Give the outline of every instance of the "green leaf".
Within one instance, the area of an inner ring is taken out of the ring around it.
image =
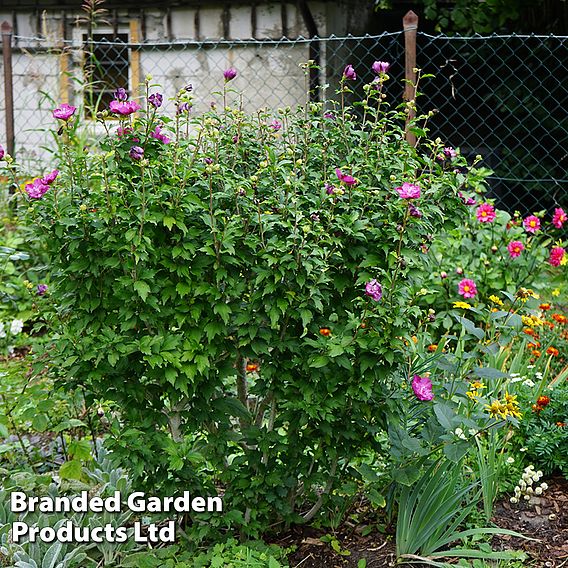
[[[82,463],[78,460],[73,459],[62,464],[59,471],[59,474],[62,479],[79,480],[82,476]]]
[[[140,280],[134,283],[134,288],[140,296],[144,302],[146,299],[151,289],[149,285],[145,282]]]
[[[32,428],[37,431],[39,432],[43,432],[47,429],[48,425],[48,419],[46,415],[42,414],[37,414],[34,418],[32,422]]]
[[[175,218],[169,217],[164,217],[163,219],[163,223],[169,230],[177,223]]]

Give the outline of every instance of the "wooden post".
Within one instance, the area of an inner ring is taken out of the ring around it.
[[[132,97],[137,98],[140,94],[141,86],[142,82],[141,77],[141,66],[140,47],[134,47],[131,51],[130,65],[131,73],[131,81]],[[139,44],[140,42],[139,23],[137,19],[132,18],[129,25],[130,37],[129,42],[132,44]]]
[[[405,40],[405,84],[404,99],[407,103],[411,101],[415,104],[415,96],[416,74],[415,70],[417,66],[416,59],[416,43],[418,24],[418,16],[410,9],[403,18],[403,25]],[[406,140],[411,146],[416,146],[416,135],[408,131],[408,126],[410,122],[416,115],[415,106],[408,109],[408,115],[406,123],[407,130],[406,133]]]
[[[14,156],[15,150],[14,108],[13,87],[12,52],[12,26],[5,20],[1,25],[4,75],[5,109],[6,150],[10,156]]]
[[[59,32],[61,40],[61,51],[59,57],[60,70],[59,75],[59,103],[69,103],[69,54],[65,43],[66,35],[66,19],[65,12],[62,13],[62,18]]]

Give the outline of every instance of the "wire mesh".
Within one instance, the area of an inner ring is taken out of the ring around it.
[[[32,173],[45,170],[55,141],[48,131],[54,126],[50,110],[62,100],[78,106],[107,108],[113,89],[124,86],[134,98],[143,95],[137,87],[149,74],[165,96],[164,112],[174,114],[173,96],[191,83],[195,102],[192,112],[200,113],[217,103],[225,69],[233,66],[239,73],[232,83],[231,103],[237,101],[249,112],[261,108],[275,109],[307,102],[310,88],[319,85],[316,96],[334,98],[344,66],[352,63],[358,75],[354,97],[363,95],[363,85],[373,79],[371,64],[377,60],[391,62],[386,93],[392,105],[403,99],[405,55],[403,31],[376,36],[267,40],[221,40],[127,43],[123,37],[109,40],[102,36],[70,42],[51,39],[15,37],[13,56],[15,106],[16,155]],[[424,72],[435,76],[420,83],[419,111],[437,110],[429,125],[431,137],[440,137],[448,145],[459,147],[466,156],[482,155],[484,164],[495,172],[490,179],[490,194],[502,208],[524,212],[567,205],[568,167],[568,36],[432,36],[418,31],[417,64]],[[307,77],[300,65],[313,58],[320,68]],[[3,84],[0,80],[0,122],[5,121]]]

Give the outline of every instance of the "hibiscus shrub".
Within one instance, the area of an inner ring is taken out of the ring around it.
[[[386,74],[381,70],[356,112],[338,104],[327,112],[320,103],[279,111],[277,118],[264,110],[249,116],[233,105],[192,118],[190,88],[176,95],[177,116],[170,118],[161,112],[162,97],[156,92],[147,99],[148,109],[134,119],[138,106],[120,89],[110,111],[98,115],[108,134],[98,146],[74,153],[78,145],[67,139],[57,180],[32,183],[27,196],[30,218],[49,251],[52,272],[50,289],[56,308],[57,332],[51,368],[68,387],[83,387],[90,397],[113,402],[111,441],[115,456],[129,466],[139,485],[171,494],[178,490],[225,492],[226,521],[237,523],[251,534],[279,521],[294,522],[312,518],[331,491],[351,471],[351,458],[376,445],[377,433],[386,430],[392,398],[401,396],[393,387],[393,373],[401,364],[400,351],[421,315],[415,291],[422,281],[421,257],[437,232],[454,228],[466,211],[463,192],[481,183],[482,175],[473,170],[461,174],[465,161],[458,155],[444,156],[440,143],[426,140],[417,120],[413,128],[421,139],[417,149],[406,143],[404,129],[407,105],[392,111],[381,93]],[[56,114],[65,141],[79,121],[78,114],[61,107]],[[223,100],[232,97],[226,75]]]

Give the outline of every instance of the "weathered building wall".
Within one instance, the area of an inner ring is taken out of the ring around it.
[[[244,107],[248,111],[263,107],[275,108],[304,102],[306,98],[305,77],[300,65],[310,59],[309,43],[305,41],[293,45],[277,44],[273,41],[260,44],[206,41],[206,40],[269,39],[308,37],[310,24],[294,3],[269,2],[262,4],[176,8],[146,8],[142,11],[112,10],[105,17],[107,22],[93,26],[93,33],[102,34],[112,40],[114,34],[126,34],[131,43],[141,43],[139,65],[135,69],[131,56],[128,85],[115,85],[128,88],[133,97],[141,95],[140,85],[135,84],[149,74],[167,99],[189,83],[194,86],[196,113],[206,109],[212,101],[210,93],[221,90],[223,82],[222,71],[233,66],[240,73],[230,86],[241,93]],[[3,13],[0,6],[0,20],[12,22],[15,33],[13,65],[14,79],[16,147],[19,160],[23,159],[36,171],[48,155],[41,147],[52,143],[46,130],[54,126],[50,110],[61,101],[82,106],[84,95],[82,44],[87,32],[87,23],[81,20],[82,12],[56,11],[33,12],[29,11]],[[354,22],[361,26],[362,2],[309,2],[309,9],[319,36],[357,31]],[[0,144],[4,136],[3,84],[0,88]],[[322,68],[321,83],[326,81],[325,49],[322,44],[320,64]],[[166,102],[166,112],[174,113],[173,103]]]

